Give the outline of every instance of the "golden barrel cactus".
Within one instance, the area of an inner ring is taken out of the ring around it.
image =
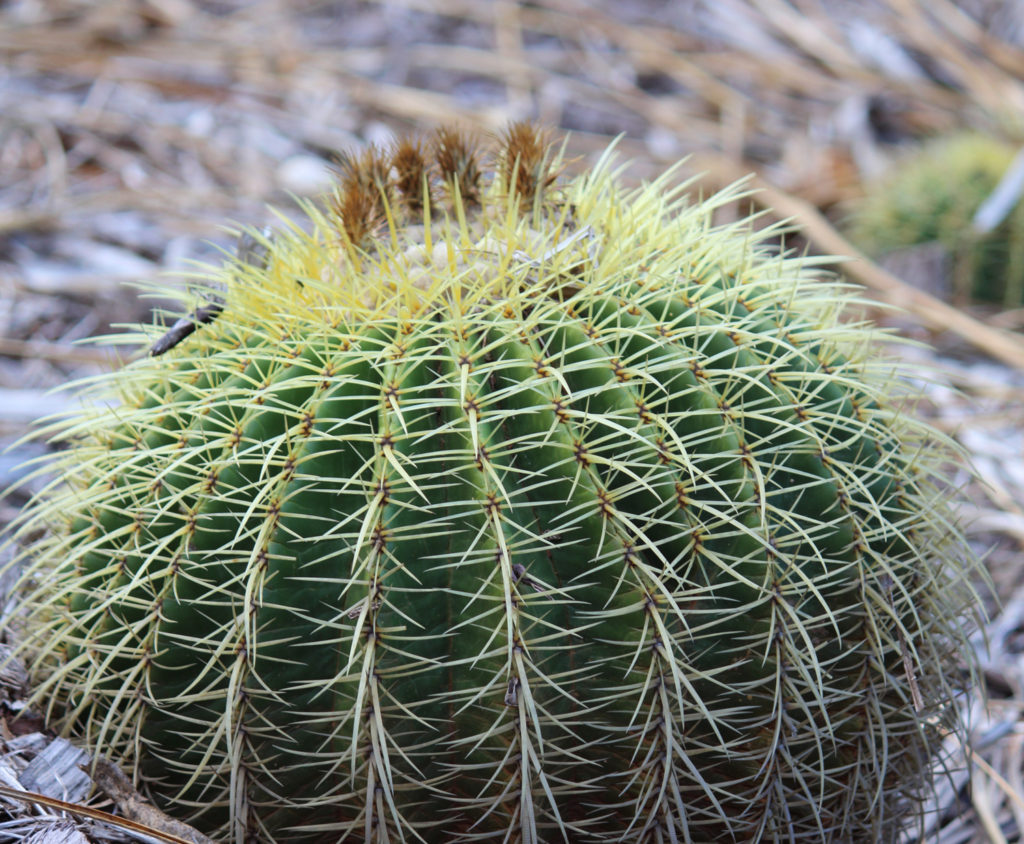
[[[60,475],[20,519],[20,536],[46,535],[23,549],[17,620],[36,675],[36,702],[68,734],[127,766],[165,808],[226,840],[413,842],[892,841],[924,790],[937,741],[957,722],[955,699],[967,648],[970,554],[953,524],[943,468],[953,456],[940,437],[905,413],[906,383],[877,355],[870,326],[839,320],[849,294],[806,259],[782,255],[746,221],[716,227],[713,212],[743,195],[740,186],[694,203],[667,177],[635,190],[622,187],[609,153],[585,174],[570,179],[537,129],[516,124],[498,139],[490,171],[481,148],[458,130],[343,159],[337,188],[323,205],[307,204],[308,225],[288,225],[218,272],[224,299],[191,314],[147,356],[89,386],[85,410],[41,431],[70,445],[48,465]]]

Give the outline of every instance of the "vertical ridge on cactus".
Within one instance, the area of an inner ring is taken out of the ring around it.
[[[240,841],[892,841],[914,810],[942,736],[958,725],[956,697],[969,656],[972,557],[953,524],[943,471],[957,456],[941,437],[903,412],[910,389],[890,361],[878,359],[870,326],[840,319],[851,295],[807,260],[774,254],[766,244],[780,229],[713,224],[714,210],[743,196],[741,185],[694,204],[667,177],[634,191],[621,187],[609,153],[583,177],[559,179],[560,162],[537,131],[523,124],[502,135],[490,176],[480,147],[459,131],[343,159],[340,186],[323,208],[307,203],[308,226],[282,225],[259,262],[235,262],[214,273],[227,289],[221,313],[158,358],[141,359],[89,388],[107,402],[39,432],[73,444],[49,465],[61,473],[19,520],[24,546],[16,623],[37,679],[35,700],[64,731],[133,768],[155,798],[207,831]]]

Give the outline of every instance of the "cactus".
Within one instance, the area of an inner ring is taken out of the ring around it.
[[[95,384],[83,411],[40,430],[71,445],[48,466],[60,474],[19,520],[21,579],[14,621],[36,677],[35,703],[66,733],[127,766],[159,802],[207,831],[239,841],[892,841],[920,801],[939,740],[958,725],[956,700],[969,659],[972,558],[952,521],[944,469],[956,457],[938,435],[906,414],[907,382],[875,351],[869,326],[839,319],[850,293],[809,260],[777,253],[747,221],[713,226],[713,212],[744,194],[741,185],[694,203],[667,176],[635,190],[622,187],[610,151],[587,173],[571,179],[539,130],[517,124],[501,135],[488,173],[480,146],[458,130],[342,159],[338,186],[324,204],[305,203],[308,225],[284,224],[258,253],[213,272],[225,293],[190,330]]]
[[[989,302],[1009,308],[1024,307],[1024,203],[1019,203],[992,232],[977,232],[972,224],[975,213],[998,184],[1014,158],[1014,147],[977,133],[936,137],[900,162],[893,172],[868,185],[866,195],[856,204],[851,215],[849,229],[852,240],[873,257],[880,258],[897,250],[937,241],[950,257],[949,281],[954,295],[960,302]]]

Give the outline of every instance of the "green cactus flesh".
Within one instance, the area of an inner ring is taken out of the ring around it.
[[[955,722],[954,679],[965,650],[968,554],[951,523],[939,473],[949,454],[934,434],[902,413],[903,391],[889,364],[872,363],[869,328],[837,320],[848,294],[802,260],[770,254],[746,221],[716,228],[712,212],[742,195],[738,187],[693,204],[663,180],[637,190],[622,189],[607,157],[578,179],[517,181],[521,166],[552,166],[519,153],[494,175],[444,178],[425,168],[417,203],[384,179],[360,197],[369,163],[352,164],[327,211],[308,206],[309,226],[282,226],[260,267],[236,262],[219,272],[227,287],[223,313],[163,356],[137,360],[96,388],[111,401],[43,430],[74,445],[56,460],[62,475],[21,518],[21,535],[49,532],[24,552],[19,621],[38,681],[36,699],[65,731],[131,768],[159,803],[209,832],[239,841],[891,841],[922,790],[937,742]],[[361,221],[339,219],[362,202],[381,211]]]

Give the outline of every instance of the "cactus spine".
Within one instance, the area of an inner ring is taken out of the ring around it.
[[[25,651],[36,654],[37,700],[67,732],[127,764],[165,806],[234,841],[892,841],[922,788],[940,732],[956,724],[954,667],[966,651],[969,554],[951,523],[940,471],[950,453],[932,432],[903,413],[900,381],[872,356],[870,330],[837,320],[848,295],[802,260],[770,254],[745,223],[714,227],[713,209],[742,195],[738,187],[693,204],[665,179],[637,190],[622,189],[607,155],[586,175],[565,181],[537,130],[515,125],[500,140],[493,176],[485,174],[478,148],[458,131],[345,160],[338,188],[323,207],[308,205],[309,227],[284,227],[258,262],[225,266],[223,311],[161,356],[138,360],[95,388],[114,401],[43,430],[74,445],[55,462],[63,475],[20,520],[24,537],[45,526],[46,538],[26,549],[18,615]]]

